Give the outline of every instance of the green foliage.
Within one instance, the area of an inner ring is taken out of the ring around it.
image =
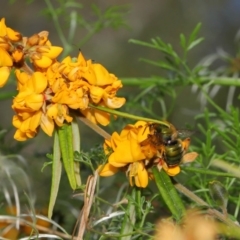
[[[77,47],[79,49],[97,33],[106,28],[110,27],[114,29],[117,29],[121,27],[128,27],[123,17],[127,13],[128,7],[123,5],[121,6],[112,6],[103,11],[96,5],[94,4],[91,5],[91,12],[87,15],[91,14],[93,19],[89,20],[87,16],[85,16],[84,11],[85,11],[84,6],[75,0],[67,1],[60,0],[56,0],[54,4],[51,0],[45,0],[47,8],[42,11],[43,14],[48,17],[53,21],[54,25],[62,44],[64,51],[62,55],[64,56],[68,55],[71,51]],[[80,29],[85,30],[86,34],[78,40],[75,39],[75,35]],[[67,35],[65,29],[69,29]]]
[[[191,125],[195,120],[196,132],[193,136],[190,151],[194,151],[199,154],[198,158],[190,164],[183,165],[181,173],[177,177],[171,178],[164,172],[153,171],[155,178],[154,184],[145,189],[128,187],[126,177],[120,174],[118,178],[112,177],[105,179],[101,178],[98,182],[87,228],[84,239],[101,239],[151,239],[155,227],[153,223],[157,219],[167,216],[171,217],[174,221],[181,222],[186,208],[196,208],[202,214],[209,214],[228,226],[226,234],[223,229],[222,233],[228,240],[232,237],[239,239],[240,228],[233,221],[240,221],[239,211],[240,207],[239,185],[240,171],[239,165],[240,147],[240,132],[239,99],[236,95],[240,82],[239,74],[240,70],[236,68],[235,61],[238,57],[238,50],[234,58],[226,53],[212,55],[200,60],[198,64],[189,64],[189,55],[204,39],[198,36],[202,24],[198,24],[193,30],[189,37],[181,34],[179,39],[181,51],[177,52],[171,44],[158,37],[152,38],[149,43],[133,39],[129,42],[154,50],[159,53],[159,60],[155,61],[143,57],[139,60],[158,68],[165,70],[166,74],[162,76],[150,76],[146,78],[122,78],[124,87],[137,87],[138,91],[136,95],[130,96],[126,91],[127,101],[125,111],[144,116],[154,118],[158,121],[162,119],[169,119],[177,109],[177,102],[180,88],[190,92],[194,92],[194,100],[200,105],[198,113],[193,115],[186,124]],[[84,6],[76,1],[54,1],[45,0],[47,7],[42,13],[51,18],[65,50],[64,55],[66,55],[72,50],[77,26],[86,30],[86,35],[74,45],[83,46],[94,34],[107,27],[116,29],[126,25],[123,17],[127,11],[126,6],[114,6],[103,11],[95,5],[91,5],[94,21],[89,21],[79,12],[84,11]],[[98,165],[106,162],[107,158],[102,147],[96,147],[86,153],[77,149],[68,149],[72,140],[72,130],[67,128],[68,132],[58,135],[66,146],[54,146],[54,154],[50,157],[55,174],[51,193],[49,217],[51,216],[57,195],[61,174],[61,164],[59,151],[65,151],[66,158],[63,157],[63,161],[74,190],[78,185],[75,178],[75,166],[81,163],[82,169],[86,168],[87,178],[83,173],[83,183]],[[224,103],[217,100],[220,89],[228,93],[219,99]],[[214,67],[215,60],[220,60],[224,64],[219,68]],[[80,190],[86,190],[87,185],[82,185]],[[122,117],[130,118],[127,113]],[[67,36],[64,29],[69,29]],[[220,205],[215,203],[220,200]],[[173,117],[173,121],[179,121]],[[85,200],[90,196],[84,196]],[[79,138],[75,141],[80,142]]]

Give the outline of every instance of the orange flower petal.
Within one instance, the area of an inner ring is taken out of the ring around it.
[[[54,46],[49,46],[47,49],[46,47],[43,53],[42,51],[42,55],[47,57],[51,59],[54,59],[58,57],[62,51],[63,49],[62,47]]]
[[[115,97],[113,98],[109,98],[105,100],[104,99],[104,103],[105,103],[107,107],[115,109],[115,108],[119,108],[123,106],[125,104],[126,100],[125,98],[121,98]]]
[[[143,160],[145,156],[144,155],[141,151],[141,149],[139,145],[136,141],[132,140],[126,140],[124,141],[123,141],[116,147],[115,152],[112,153],[109,158],[109,163],[116,167],[120,167],[124,166],[128,163],[137,162],[135,161]]]
[[[135,178],[135,183],[137,187],[140,187],[145,188],[148,184],[148,174],[146,169],[145,168],[143,163],[141,162],[140,161],[138,165],[137,176]]]
[[[0,36],[3,37],[7,35],[7,28],[5,22],[5,18],[2,18],[0,22]]]
[[[7,30],[7,34],[8,38],[12,41],[17,41],[21,40],[22,37],[20,33],[13,30],[14,29],[9,28],[5,29]]]
[[[110,120],[110,114],[106,113],[107,112],[100,111],[95,109],[94,111],[94,115],[98,123],[104,126],[107,126],[109,124]]]
[[[32,79],[33,89],[35,93],[41,93],[46,89],[48,82],[47,83],[47,78],[45,76],[42,72],[34,72],[32,76]]]
[[[35,65],[41,68],[48,68],[52,63],[52,59],[51,59],[48,57],[42,55],[41,59],[34,59],[33,61]]]
[[[54,122],[51,118],[44,114],[42,114],[41,118],[41,122],[40,124],[41,128],[48,136],[52,136],[52,135],[54,128]]]
[[[97,104],[98,103],[100,102],[103,95],[104,90],[101,88],[96,86],[92,86],[90,89],[90,96],[93,102]]]
[[[24,133],[18,129],[17,129],[14,135],[14,139],[16,139],[18,141],[24,141],[28,139],[25,133]]]
[[[2,48],[0,48],[0,67],[11,67],[13,64],[12,58],[11,57],[7,51],[6,51]]]
[[[114,76],[115,75],[109,74],[109,73],[105,67],[104,67],[100,64],[92,64],[92,68],[96,76],[96,85],[98,86],[102,86],[106,85],[111,84],[116,80],[118,79]]]
[[[0,67],[0,87],[3,87],[6,83],[9,77],[10,73],[10,68],[8,67]]]
[[[32,94],[28,96],[25,99],[26,106],[35,111],[39,110],[42,107],[44,100],[43,94]]]
[[[105,166],[101,165],[97,168],[99,172],[99,175],[105,177],[111,176],[115,174],[115,173],[119,171],[119,169],[115,167],[108,163],[107,164],[103,165]]]

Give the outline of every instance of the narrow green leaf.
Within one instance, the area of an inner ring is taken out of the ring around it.
[[[194,40],[195,42],[196,37],[199,32],[200,29],[202,25],[201,23],[198,23],[192,32],[189,38],[189,44],[187,45],[190,45]]]
[[[72,129],[72,125],[70,124],[65,123],[62,127],[58,128],[59,139],[61,152],[63,163],[71,188],[74,190],[77,188],[77,184],[75,176],[74,163],[74,159],[73,140]]]
[[[159,67],[172,71],[176,71],[176,69],[171,65],[167,63],[162,61],[158,62],[142,58],[140,60],[146,63]]]
[[[200,43],[205,39],[203,38],[199,38],[195,40],[196,41],[191,42],[189,46],[187,48],[188,51],[192,49],[194,47]]]
[[[153,44],[138,40],[132,39],[130,39],[129,42],[132,43],[143,46],[153,48],[157,48],[158,50],[158,47]]]
[[[54,134],[53,156],[52,169],[52,178],[51,187],[49,204],[48,209],[48,218],[51,218],[52,216],[53,210],[56,200],[59,188],[60,181],[61,177],[62,169],[61,155],[59,143],[59,139],[57,131],[55,131]]]
[[[180,197],[179,196],[170,178],[164,170],[160,171],[155,167],[154,166],[153,171],[154,177],[160,194],[162,197],[164,201],[173,215],[174,217],[177,221],[181,219],[185,211],[185,209]]]
[[[78,124],[75,117],[74,116],[72,123],[71,121],[72,127],[73,143],[73,149],[74,153],[76,150],[79,154],[80,152],[80,134]],[[76,161],[74,161],[74,169],[75,177],[77,185],[78,186],[82,185],[81,184],[80,167],[80,162]]]
[[[187,171],[196,173],[200,173],[208,175],[223,177],[229,177],[234,178],[237,177],[232,174],[228,173],[227,173],[216,171],[211,170],[204,168],[191,167],[187,166],[182,166],[181,169]]]
[[[185,50],[186,48],[186,39],[184,34],[180,34],[180,43],[183,49]]]
[[[165,69],[173,71],[176,71],[176,69],[171,65],[165,62],[162,61],[158,63],[158,66]]]

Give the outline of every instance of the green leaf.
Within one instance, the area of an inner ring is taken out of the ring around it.
[[[52,172],[52,180],[51,184],[50,197],[48,211],[48,218],[51,218],[52,216],[53,210],[56,200],[59,188],[60,181],[61,177],[62,169],[61,155],[59,143],[59,139],[57,131],[55,131],[54,134],[54,140],[53,153]]]
[[[172,71],[176,71],[176,69],[171,65],[163,61],[158,62],[142,58],[140,60],[146,63],[159,67]]]
[[[154,177],[160,194],[162,197],[164,201],[173,215],[174,218],[178,221],[181,219],[185,211],[185,209],[180,197],[179,196],[170,178],[164,170],[160,171],[155,167],[154,166],[153,171]]]
[[[195,40],[196,41],[191,42],[187,48],[188,51],[195,47],[197,45],[201,43],[204,39],[205,38],[199,38]]]
[[[78,124],[75,117],[74,116],[72,123],[71,121],[72,127],[73,143],[73,151],[76,152],[80,153],[80,134]],[[77,185],[78,186],[82,185],[81,184],[80,167],[80,162],[78,161],[74,161],[74,169],[75,177]]]
[[[73,142],[72,125],[68,123],[65,123],[62,127],[58,128],[58,132],[59,138],[60,147],[63,163],[71,188],[74,190],[77,188],[77,182],[75,176],[75,168],[74,157]]]
[[[130,39],[129,42],[132,43],[143,46],[152,48],[159,49],[159,47],[154,44],[148,43],[143,41],[132,39]]]
[[[189,44],[187,45],[190,45],[194,40],[195,42],[196,37],[199,32],[199,31],[201,28],[202,24],[200,23],[198,23],[192,32],[189,38]]]
[[[216,176],[236,178],[236,176],[233,176],[235,175],[229,173],[225,173],[217,171],[210,170],[206,168],[188,167],[190,166],[181,166],[181,168],[182,170],[196,173],[200,173],[208,175]]]
[[[180,34],[180,43],[183,49],[185,50],[186,48],[186,39],[184,34]]]

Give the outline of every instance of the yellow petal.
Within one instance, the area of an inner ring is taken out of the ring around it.
[[[41,128],[48,136],[52,136],[52,135],[54,128],[54,122],[51,118],[44,114],[42,114],[41,118],[41,122],[40,124]]]
[[[104,90],[101,88],[96,86],[92,86],[90,89],[90,96],[93,102],[97,104],[98,103],[100,102],[103,95]]]
[[[7,29],[7,34],[8,38],[12,41],[17,41],[21,40],[22,37],[20,33],[13,30],[14,29],[8,28]]]
[[[145,157],[143,153],[142,154],[141,149],[137,142],[133,140],[127,140],[123,141],[116,147],[115,152],[112,153],[108,159],[109,163],[116,167],[120,167],[124,166],[128,163],[131,163],[136,161],[143,160]]]
[[[51,59],[54,59],[58,57],[62,51],[64,49],[61,47],[55,46],[51,46],[47,48],[46,47],[43,53],[42,51],[42,55],[47,57]]]
[[[35,65],[41,68],[47,68],[52,64],[52,60],[48,57],[42,55],[41,59],[34,59],[33,61]]]
[[[16,115],[14,115],[13,118],[12,123],[14,127],[19,128],[20,128],[21,124],[21,122],[18,116]]]
[[[35,94],[36,93],[41,93],[46,89],[47,85],[48,84],[47,79],[43,73],[41,72],[34,72],[32,76],[32,82]]]
[[[15,139],[19,141],[24,141],[28,139],[25,133],[24,133],[18,129],[17,129],[14,135],[14,139]]]
[[[115,167],[108,163],[107,164],[103,165],[105,166],[101,165],[96,169],[99,171],[99,176],[105,177],[114,175],[117,171],[118,172],[119,169]]]
[[[107,126],[109,124],[110,120],[110,114],[102,111],[100,111],[96,109],[94,111],[94,115],[98,123],[104,126]]]
[[[102,86],[106,85],[111,84],[116,80],[118,79],[114,76],[115,75],[109,74],[109,73],[105,67],[104,67],[100,64],[92,64],[92,67],[94,72],[96,76],[96,83],[94,83],[98,86]]]
[[[7,51],[6,51],[2,48],[0,48],[0,67],[11,67],[13,64],[12,58],[11,57]]]
[[[25,72],[21,72],[18,68],[15,72],[16,78],[17,76],[17,80],[18,88],[16,88],[20,91],[23,90],[23,87],[25,84],[30,78],[30,76]]]
[[[135,183],[137,187],[141,187],[143,188],[147,187],[148,183],[148,174],[146,169],[145,168],[143,163],[141,161],[138,165],[137,177],[136,175],[135,179]]]
[[[9,77],[10,73],[10,68],[8,67],[0,67],[0,87],[3,87],[6,83]]]
[[[35,111],[39,110],[42,107],[44,100],[43,94],[32,94],[30,95],[25,98],[26,106]]]
[[[35,112],[31,119],[30,124],[30,131],[35,132],[37,128],[40,124],[41,117],[42,113],[42,111],[38,111],[36,112]]]
[[[51,104],[48,109],[47,112],[47,116],[52,119],[55,119],[57,117],[58,113],[58,104]]]
[[[0,22],[0,36],[3,37],[7,35],[7,28],[5,24],[5,18],[2,18]]]
[[[136,161],[137,161],[145,159],[145,155],[142,153],[141,148],[139,144],[135,139],[131,139],[130,141],[130,145],[132,156],[135,162]]]
[[[107,107],[115,109],[115,108],[119,108],[123,106],[122,105],[126,102],[126,99],[125,98],[121,98],[116,97],[112,98],[106,98],[108,99],[104,100],[104,104],[105,103]]]
[[[81,113],[90,121],[95,124],[97,124],[97,121],[92,110],[93,109],[86,109],[84,110],[80,110]]]
[[[96,85],[96,81],[97,81],[95,73],[91,66],[86,67],[86,70],[81,73],[82,78],[86,80],[89,84],[94,85]]]

